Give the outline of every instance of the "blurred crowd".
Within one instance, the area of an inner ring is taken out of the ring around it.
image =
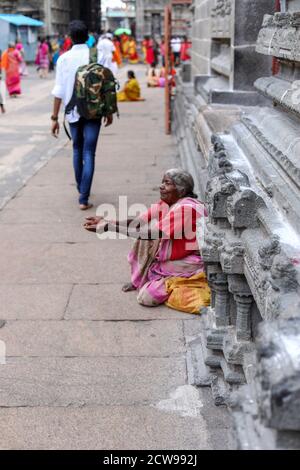
[[[128,31],[118,34],[108,31],[104,33],[89,32],[87,44],[95,61],[108,68],[117,76],[118,70],[124,64],[134,64],[143,63],[147,65],[148,87],[165,87],[165,61],[166,47],[164,37],[158,40],[146,35],[140,45]],[[1,54],[0,69],[0,112],[5,113],[4,96],[7,90],[10,97],[15,98],[21,94],[21,79],[28,74],[24,49],[22,41],[15,43],[10,43],[7,49]],[[48,73],[54,71],[58,58],[72,48],[72,41],[69,35],[62,36],[56,35],[52,37],[39,37],[35,62],[40,79],[48,78]],[[187,37],[173,36],[170,43],[170,54],[172,74],[175,75],[175,68],[190,59],[189,51],[191,44]],[[5,74],[5,82],[3,79]]]

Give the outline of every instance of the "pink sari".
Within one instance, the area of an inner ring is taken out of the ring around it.
[[[137,240],[134,245],[128,256],[128,260],[131,267],[131,281],[134,287],[139,291],[137,299],[140,304],[147,306],[155,306],[165,303],[169,296],[166,289],[166,280],[173,277],[189,278],[197,274],[204,272],[204,264],[198,249],[191,250],[186,256],[180,259],[171,259],[173,239],[162,239],[160,240]],[[205,216],[206,212],[203,206],[196,200],[185,198],[177,203],[177,208],[186,204],[193,205],[197,211],[198,217]],[[177,224],[176,231],[180,232],[183,228],[180,224],[180,219],[174,221]]]
[[[6,84],[8,91],[10,95],[21,94],[21,85],[20,72],[19,67],[22,60],[20,53],[16,50],[8,52],[7,60],[6,79]]]
[[[47,44],[45,43],[43,43],[39,45],[36,61],[36,63],[39,67],[40,68],[48,70],[50,62],[49,59],[49,48]]]

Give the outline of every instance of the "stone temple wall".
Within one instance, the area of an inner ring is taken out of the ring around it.
[[[257,57],[277,58],[279,73],[271,76],[271,70],[261,69],[261,76],[255,80],[254,87],[265,99],[265,104],[257,106],[237,106],[206,103],[193,85],[179,81],[174,111],[176,117],[174,127],[183,164],[195,177],[199,194],[206,202],[210,214],[204,228],[199,227],[198,236],[212,294],[212,306],[202,310],[199,320],[202,326],[200,336],[190,342],[191,383],[211,388],[216,405],[226,405],[231,409],[236,429],[237,445],[239,449],[300,449],[300,169],[300,82],[299,77],[300,0],[286,1],[287,11],[270,14],[268,2],[260,1],[267,8],[256,41]]]
[[[39,19],[45,23],[45,28],[40,32],[51,35],[57,33],[64,34],[68,32],[68,25],[71,20],[79,18],[85,21],[91,31],[99,30],[100,18],[100,3],[96,0],[16,0],[12,1],[0,0],[0,12],[9,13],[19,13]]]
[[[254,90],[253,83],[263,69],[270,69],[271,65],[270,58],[263,56],[259,57],[255,52],[255,44],[264,13],[272,13],[274,8],[274,0],[254,0],[250,2],[246,0],[194,0],[194,7],[192,65],[192,75],[199,92],[207,102],[221,103],[225,104],[234,103],[252,104],[259,100],[258,95]]]
[[[211,0],[203,0],[194,2],[193,10],[194,18],[192,25],[192,39],[193,43],[192,54],[192,75],[208,75],[210,71],[210,61],[211,39],[211,19],[210,15],[211,5]]]

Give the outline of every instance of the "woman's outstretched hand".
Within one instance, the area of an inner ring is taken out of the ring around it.
[[[96,232],[98,224],[102,221],[104,221],[103,217],[99,217],[95,216],[93,217],[87,217],[84,226],[85,229],[92,232]]]

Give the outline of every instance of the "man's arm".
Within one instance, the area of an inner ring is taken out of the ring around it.
[[[109,115],[105,117],[104,116],[104,121],[105,127],[106,127],[110,126],[113,122],[113,115]]]
[[[59,118],[59,113],[61,105],[62,99],[56,97],[54,98],[53,109],[53,113],[51,117],[52,123],[51,131],[53,136],[56,138],[58,137],[60,128],[58,120]]]

